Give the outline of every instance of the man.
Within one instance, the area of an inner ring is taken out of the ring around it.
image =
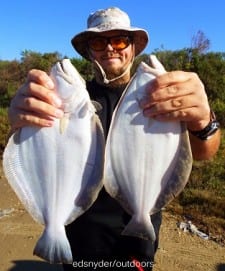
[[[131,27],[128,15],[116,7],[103,10],[99,10],[89,16],[88,21],[88,28],[74,37],[72,43],[74,47],[81,56],[94,63],[95,79],[86,84],[92,100],[99,102],[102,107],[98,113],[102,123],[106,137],[110,124],[113,111],[123,91],[131,78],[130,70],[135,57],[143,51],[148,41],[148,33],[143,29]],[[96,201],[91,208],[74,222],[66,227],[68,238],[70,242],[74,258],[74,265],[64,265],[64,270],[76,270],[77,265],[82,270],[93,270],[92,263],[100,263],[104,259],[107,268],[112,268],[108,265],[115,260],[119,261],[112,270],[123,268],[125,270],[151,270],[154,257],[157,247],[159,230],[161,222],[161,212],[154,214],[151,218],[158,238],[155,243],[137,238],[125,236],[120,234],[130,217],[115,200],[110,197],[103,188]],[[189,130],[192,151],[194,159],[209,159],[217,152],[220,142],[220,133],[215,117],[211,112],[206,94],[202,83],[196,74],[180,71],[172,71],[159,76],[147,86],[145,99],[141,103],[144,115],[162,121],[174,120],[179,121],[185,121]],[[62,118],[61,102],[55,94],[53,82],[47,74],[39,70],[31,70],[28,75],[27,81],[18,91],[11,103],[9,110],[9,118],[13,131],[26,125],[52,126],[55,118]],[[100,265],[95,270],[103,270]]]

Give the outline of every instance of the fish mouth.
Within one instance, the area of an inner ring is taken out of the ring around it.
[[[65,75],[70,76],[70,69],[71,71],[70,66],[71,64],[69,59],[64,59],[60,61],[58,61],[58,67],[59,71]]]
[[[64,66],[64,61],[62,60],[63,61],[59,61],[59,67],[60,65],[59,69],[60,68],[62,72],[66,73],[65,64]]]
[[[74,75],[73,77],[73,71],[71,69],[71,65],[73,64],[71,64],[69,59],[64,59],[62,60],[57,62],[56,65],[56,72],[58,75],[59,76],[63,79],[68,83],[71,85],[72,85],[74,81],[73,79]]]

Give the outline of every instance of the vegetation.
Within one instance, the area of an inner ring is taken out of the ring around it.
[[[153,51],[168,70],[182,70],[196,72],[204,83],[206,91],[208,95],[210,104],[221,124],[222,130],[222,141],[219,152],[213,159],[208,161],[194,162],[193,169],[189,183],[179,197],[170,204],[168,208],[169,210],[186,216],[195,221],[207,231],[219,236],[220,240],[225,240],[225,169],[224,165],[225,155],[225,141],[224,136],[225,116],[225,53],[221,52],[207,52],[209,45],[209,41],[205,38],[203,33],[200,31],[192,41],[193,46],[179,51],[157,50]],[[27,73],[32,68],[44,70],[48,72],[53,63],[65,57],[56,52],[48,54],[42,54],[31,51],[22,52],[21,61],[0,61],[0,155],[2,155],[7,139],[7,135],[9,131],[9,126],[7,118],[7,110],[11,100],[16,91],[26,79]],[[71,61],[85,79],[91,79],[93,75],[93,69],[90,63],[83,59],[77,59],[73,58]],[[135,59],[132,71],[134,73],[138,64],[142,61],[149,62],[148,55],[143,54]]]

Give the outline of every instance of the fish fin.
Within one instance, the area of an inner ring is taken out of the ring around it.
[[[156,239],[155,231],[153,226],[151,222],[151,219],[149,215],[144,218],[141,222],[137,215],[133,215],[131,219],[127,225],[126,226],[122,233],[122,235],[125,235],[138,237],[144,239],[151,240],[154,242]]]
[[[78,116],[80,118],[84,118],[89,110],[93,111],[94,113],[95,111],[95,109],[93,105],[88,101],[86,101],[82,106],[79,111]]]
[[[38,240],[34,249],[33,254],[51,263],[62,263],[71,264],[73,260],[70,245],[66,235],[64,227],[56,232],[54,232],[49,228],[51,227],[46,227],[44,231],[39,240]]]
[[[64,115],[60,120],[59,126],[60,134],[63,134],[66,130],[68,126],[69,122],[69,116],[68,114],[64,114]]]
[[[91,101],[96,110],[96,112],[100,112],[103,108],[101,104],[98,102],[94,100]]]

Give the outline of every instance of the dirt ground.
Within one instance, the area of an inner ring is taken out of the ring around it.
[[[35,244],[42,231],[42,227],[35,223],[20,203],[14,193],[9,186],[4,176],[0,166],[0,253],[0,271],[62,271],[61,265],[51,265],[32,255]],[[163,223],[161,229],[159,250],[158,250],[155,261],[154,271],[225,271],[225,248],[211,240],[205,240],[186,232],[181,231],[177,226],[178,218],[165,211],[163,212]]]

